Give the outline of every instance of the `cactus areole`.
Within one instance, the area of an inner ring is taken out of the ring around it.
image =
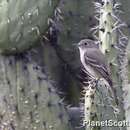
[[[59,1],[60,0],[1,0],[0,3],[0,52],[5,53],[18,53],[28,49],[36,44],[36,42],[40,36],[46,32],[48,28],[48,20],[53,14],[54,10],[57,5]]]

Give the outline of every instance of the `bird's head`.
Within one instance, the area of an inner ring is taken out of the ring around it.
[[[97,43],[93,40],[88,39],[85,39],[81,40],[78,44],[78,48],[82,50],[92,48],[99,48],[98,44],[95,44]]]

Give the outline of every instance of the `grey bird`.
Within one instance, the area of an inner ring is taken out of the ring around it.
[[[104,54],[100,51],[98,44],[96,44],[96,42],[92,40],[88,39],[83,39],[85,40],[81,40],[78,44],[78,46],[80,53],[80,58],[81,62],[89,76],[91,76],[91,77],[96,79],[96,80],[101,78],[105,79],[111,88],[112,91],[115,98],[116,105],[117,103],[118,105],[118,101],[115,89],[114,89],[112,80],[111,75],[110,69],[107,61]]]
[[[98,46],[95,42],[95,41],[88,39],[83,39],[85,40],[81,40],[78,44],[78,46],[80,53],[80,58],[81,62],[89,76],[90,76],[96,79],[104,78],[108,83],[111,87],[113,85],[111,77],[110,69],[108,65],[107,61],[104,54],[101,52]]]

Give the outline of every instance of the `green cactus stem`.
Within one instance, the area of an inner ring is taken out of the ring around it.
[[[95,100],[96,100],[95,97],[95,92],[96,90],[94,86],[93,88],[94,85],[89,84],[91,85],[87,86],[88,87],[84,89],[85,94],[84,95],[84,116],[83,125],[85,126],[86,130],[98,130],[98,126],[97,128],[94,127],[93,129],[93,126],[89,126],[89,123],[93,122],[91,121],[96,121],[97,119],[97,117],[96,112],[97,114],[96,107],[95,103],[96,105]]]
[[[14,56],[0,56],[0,101],[0,121],[1,119],[0,125],[0,129],[5,130],[3,129],[28,130],[44,130],[42,129],[49,130],[53,129],[58,130],[71,130],[71,126],[69,122],[69,119],[68,114],[63,103],[62,99],[59,98],[58,93],[54,85],[53,81],[51,81],[49,77],[41,66],[38,65],[39,61],[39,57],[33,50],[32,52],[28,52],[25,54],[21,54]]]
[[[113,2],[113,0],[102,0],[101,3],[95,2],[96,10],[97,12],[96,17],[99,22],[99,25],[91,29],[94,30],[94,35],[100,42],[100,48],[102,52],[106,57],[110,66],[111,72],[112,72],[113,86],[116,92],[117,98],[119,103],[115,105],[114,99],[111,92],[112,92],[109,85],[104,85],[104,82],[100,82],[102,83],[96,85],[97,90],[95,92],[95,97],[99,91],[101,92],[94,101],[97,103],[96,106],[97,114],[96,112],[99,121],[103,121],[112,119],[117,121],[121,120],[123,121],[125,116],[126,120],[128,119],[128,109],[126,110],[125,108],[127,103],[126,98],[128,101],[128,96],[125,97],[123,92],[124,90],[128,90],[128,83],[127,64],[128,66],[126,49],[127,47],[127,38],[124,33],[123,33],[121,28],[126,26],[118,17],[118,12],[120,4],[120,3]],[[102,102],[101,102],[105,97],[109,100]],[[109,91],[103,89],[107,87]],[[95,32],[98,32],[98,36],[97,36]],[[114,130],[114,126],[110,129]],[[120,126],[118,126],[117,129],[120,129]],[[107,115],[105,118],[104,114],[104,112],[106,116]],[[106,129],[109,129],[107,126]],[[124,103],[123,101],[124,98]]]
[[[53,41],[53,45],[52,43],[47,43],[43,45],[43,58],[49,73],[55,81],[58,81],[60,88],[63,88],[63,91],[67,91],[67,102],[71,102],[69,103],[72,104],[77,105],[79,102],[80,93],[79,93],[81,86],[79,83],[79,74],[78,74],[80,69],[79,58],[78,52],[76,47],[73,46],[74,43],[78,43],[83,37],[90,37],[90,32],[88,35],[88,31],[93,24],[95,24],[95,20],[91,17],[93,14],[93,6],[91,9],[90,6],[92,1],[90,0],[84,0],[80,1],[74,0],[61,0],[61,1],[58,7],[61,11],[61,17],[63,17],[59,20],[57,20],[57,16],[54,20],[54,21],[56,25],[56,29],[58,30],[57,37],[57,41]]]
[[[1,35],[0,42],[0,52],[7,53],[17,53],[22,52],[27,49],[38,43],[36,41],[47,31],[48,27],[49,26],[48,21],[54,13],[54,11],[56,7],[59,2],[59,0],[43,0],[45,1],[39,0],[28,0],[24,1],[18,0],[1,0],[0,3],[0,37]]]
[[[95,84],[93,81],[88,84],[90,85],[86,86],[85,84],[84,93],[85,93],[84,98],[84,116],[83,125],[85,125],[86,130],[97,130],[104,129],[104,130],[109,128],[110,127],[104,124],[103,129],[101,122],[105,122],[109,120],[114,120],[118,121],[118,116],[120,112],[120,111],[116,105],[115,99],[114,101],[113,99],[115,98],[111,89],[109,85],[106,85],[106,81],[105,83],[104,80],[99,80],[98,83]],[[116,128],[113,126],[111,126],[111,129],[113,130]]]
[[[108,0],[109,1],[105,0],[107,1],[103,0],[105,1],[101,1],[105,3],[104,4],[101,8],[100,11],[99,26],[99,39],[101,42],[100,47],[101,51],[105,54],[107,51],[111,51],[110,50],[111,45],[115,44],[116,40],[116,35],[115,31],[113,31],[115,26],[117,25],[114,26],[115,22],[113,19],[112,15],[113,13],[113,3]]]

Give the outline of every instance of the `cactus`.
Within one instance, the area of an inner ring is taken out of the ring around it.
[[[102,121],[102,123],[110,120],[115,121],[113,120],[118,121],[118,115],[120,111],[119,110],[115,105],[115,101],[113,99],[113,94],[109,88],[109,86],[107,86],[105,82],[101,81],[100,80],[98,84],[92,83],[88,85],[90,86],[85,87],[84,91],[85,89],[84,104],[84,114],[83,125],[85,126],[86,130],[104,130],[109,129],[107,125],[107,122],[105,126],[105,122],[103,127],[101,124]],[[111,126],[111,129],[115,129],[115,127],[113,126]],[[98,123],[97,124],[97,125],[94,124]],[[117,127],[116,129],[118,129]]]
[[[70,1],[65,0],[61,0],[58,7],[61,11],[61,13],[62,19],[58,21],[56,19],[55,24],[56,22],[57,35],[58,41],[54,44],[44,44],[43,51],[44,63],[47,64],[48,71],[53,78],[54,79],[60,83],[62,83],[60,85],[63,89],[63,91],[67,91],[67,101],[72,104],[77,105],[79,102],[79,96],[80,98],[79,89],[82,87],[79,83],[79,74],[80,68],[79,57],[78,53],[77,48],[73,46],[73,44],[79,42],[80,39],[84,37],[89,37],[91,33],[90,31],[88,34],[88,31],[93,24],[95,24],[95,20],[91,17],[93,14],[93,8],[94,7],[90,6],[92,1],[90,0],[84,0],[80,1],[68,0]],[[49,58],[50,56],[51,55],[55,58]],[[88,13],[85,11],[89,10]],[[53,61],[54,64],[52,64],[52,59]]]
[[[44,44],[43,49],[44,54],[42,58],[40,57],[42,56],[36,58],[42,60],[43,59],[44,64],[46,68],[48,68],[52,71],[53,69],[53,73],[55,71],[57,74],[51,73],[51,77],[56,77],[57,79],[58,75],[59,75],[60,79],[62,77],[63,73],[66,72],[66,68],[61,67],[61,69],[57,68],[57,63],[59,67],[63,63],[64,63],[57,55],[53,47],[47,43],[48,44]],[[24,61],[25,59],[18,60],[20,58],[17,58],[17,70],[19,73],[16,74],[16,69],[14,66],[13,69],[10,65],[5,67],[4,66],[3,64],[2,69],[6,69],[9,71],[5,71],[9,73],[9,78],[12,78],[8,81],[15,85],[16,80],[15,79],[16,75],[20,76],[22,78],[18,79],[17,86],[18,86],[23,83],[24,80],[25,84],[29,84],[28,81],[28,74],[25,76],[24,72],[22,68],[28,68],[33,71],[27,72],[31,75],[34,75],[34,71],[31,68],[32,62],[31,66],[30,63],[26,64],[24,63],[27,61]],[[28,110],[31,108],[29,107],[25,109],[27,110],[23,109],[23,103],[22,105],[19,101],[22,95],[23,98],[27,97],[20,93],[18,88],[17,91],[17,93],[15,87],[14,89],[12,84],[12,86],[13,90],[12,90],[15,95],[16,93],[18,94],[14,97],[18,98],[16,103],[18,103],[18,106],[15,107],[17,113],[17,109],[20,109],[20,114],[18,110],[18,116],[16,120],[14,119],[12,120],[16,123],[12,123],[10,127],[13,127],[14,124],[16,124],[16,128],[16,129],[20,129],[18,127],[22,127],[25,114],[22,113],[24,113],[23,111],[27,112],[28,114]],[[29,48],[30,46],[28,43],[29,43],[32,44],[26,40],[23,41],[27,43],[26,45],[22,43],[23,44],[17,44],[20,45],[20,50],[18,47],[16,51],[14,46],[13,50],[10,50],[10,47],[9,49],[4,46],[4,50],[1,51],[5,53],[10,53],[21,52],[24,50]],[[71,6],[69,6],[69,3],[71,3],[71,5],[73,5],[73,2],[75,3],[74,11],[77,15],[80,7],[80,5],[77,9],[77,6],[80,2],[76,1],[68,1],[66,2],[68,3],[63,10],[67,10],[67,13],[65,11],[65,15],[64,16],[66,20],[64,21],[66,22],[68,18],[67,17],[68,14],[70,13],[69,10],[72,6]],[[69,75],[67,72],[65,79],[64,77],[64,80],[68,79],[66,78],[68,75],[70,76],[71,80],[66,82],[69,83],[70,90],[72,88],[75,88],[72,90],[75,90],[77,95],[79,91],[78,87],[75,85],[77,85],[75,82],[75,77]],[[11,65],[11,62],[15,62],[14,57],[11,57],[12,61],[8,60],[11,58],[4,56],[6,57],[1,56],[2,58],[1,60],[2,62],[6,60],[7,62],[9,61]],[[65,129],[63,128],[70,129],[65,126],[67,125],[63,126],[63,127],[57,124],[57,121],[53,120],[54,118],[49,114],[52,119],[52,121],[55,121],[57,126],[57,129]],[[68,49],[66,48],[63,54],[66,54],[63,56],[63,60],[64,58],[66,59],[67,57],[67,62],[69,61],[70,64],[70,61],[66,55],[68,52],[72,53],[69,51],[65,51]],[[84,13],[85,16],[87,14],[83,12],[86,8],[87,3],[85,4],[81,2],[81,4],[81,5],[85,5],[84,8],[85,9],[81,11],[81,16],[83,15],[82,13]],[[4,117],[5,120],[2,120],[2,126],[6,123],[7,119],[6,114]],[[86,25],[82,26],[83,32],[85,31],[84,26],[87,25],[87,23],[85,23],[86,18],[82,18],[84,19],[84,22],[83,23]],[[65,118],[66,120],[64,121],[66,125],[66,123],[68,119],[67,117],[67,113],[65,112]],[[78,35],[78,30],[77,28],[74,32],[74,34]],[[73,98],[74,102],[78,102],[77,101],[77,99],[74,95]],[[31,83],[30,88],[33,87],[33,83],[37,83],[36,79],[35,82]],[[22,88],[22,93],[25,91],[24,93],[28,93],[29,91],[28,89],[27,91],[23,90]],[[72,42],[70,38],[69,41],[69,46],[71,46]],[[19,121],[19,115],[22,115],[22,120]],[[50,54],[51,54],[56,58],[49,58]],[[22,5],[22,1],[21,3],[17,5],[20,5],[22,9],[22,7],[21,5],[25,6],[24,5],[24,1]],[[77,16],[75,15],[74,17],[79,20],[78,15]],[[85,34],[82,34],[81,37],[85,36],[85,35],[87,31],[86,30]],[[31,116],[32,116],[32,112],[35,112],[33,111],[29,113],[30,115]],[[54,64],[52,64],[52,59],[54,59]],[[33,79],[33,76],[30,76],[30,79]],[[5,77],[3,81],[7,82]],[[26,123],[29,125],[29,119]],[[3,127],[5,128],[9,127],[8,126],[9,125],[5,126]],[[11,42],[4,43],[6,43],[5,45],[9,44]],[[34,104],[33,103],[32,99],[30,104]],[[47,61],[50,60],[51,62],[51,64]],[[27,86],[22,86],[26,89]],[[63,41],[63,39],[58,42],[58,43],[62,41]],[[24,46],[22,50],[21,46]],[[71,20],[71,15],[69,17]],[[81,22],[80,26],[81,25],[82,25],[82,21]],[[10,72],[8,69],[8,68],[10,68]],[[74,62],[71,64],[74,65]],[[62,78],[62,83],[63,83],[63,79]],[[25,102],[28,104],[28,101]],[[17,124],[18,122],[20,124],[18,125]],[[64,37],[61,37],[58,39],[62,38]],[[64,49],[63,47],[62,45],[62,49]],[[14,103],[12,106],[14,107]],[[51,114],[53,115],[53,111]],[[45,118],[47,117],[45,114]],[[35,123],[34,121],[34,125],[35,127]],[[55,119],[57,120],[56,116]],[[65,8],[67,7],[68,8],[68,9]],[[75,22],[78,23],[78,21]],[[60,32],[60,33],[64,34],[61,32]],[[39,51],[37,52],[36,50],[37,54]],[[59,73],[57,72],[60,72],[60,75]],[[61,85],[65,86],[63,84]],[[7,94],[8,93],[4,94],[7,95]],[[12,93],[11,97],[13,95]],[[1,106],[4,104],[0,103],[2,104]],[[2,111],[4,109],[3,107]],[[50,129],[52,129],[51,126]],[[61,4],[62,6],[62,1]],[[17,21],[16,24],[17,26]],[[6,37],[5,39],[7,40]],[[61,44],[64,45],[66,44]],[[5,46],[8,47],[10,46]],[[60,70],[61,70],[61,72],[59,71]],[[34,77],[36,78],[35,75]],[[6,82],[5,85],[7,84]],[[71,86],[73,85],[74,87]],[[9,112],[11,113],[10,110]],[[48,119],[47,121],[49,122]],[[45,124],[44,121],[43,123]],[[48,0],[50,1],[52,0]],[[30,39],[29,37],[28,39]],[[19,43],[21,43],[20,41]],[[73,61],[72,59],[71,61]],[[63,71],[64,68],[64,72]],[[32,80],[30,81],[32,82]],[[76,88],[76,90],[74,89]],[[32,97],[31,95],[30,97]],[[7,99],[9,99],[8,97]],[[77,103],[73,103],[75,104]],[[45,111],[44,113],[46,113]],[[15,2],[14,3],[15,5]],[[10,23],[10,20],[9,21]],[[74,38],[73,39],[74,41]],[[10,45],[11,47],[11,44]],[[28,58],[28,55],[27,56]],[[54,69],[53,68],[54,66]],[[4,72],[3,73],[4,75]],[[61,83],[61,80],[60,81]],[[6,90],[5,91],[6,93]],[[7,103],[8,105],[8,102]],[[62,113],[62,110],[61,111]],[[43,116],[44,118],[44,115]],[[39,129],[39,126],[38,127]]]
[[[96,113],[97,119],[98,121],[113,120],[119,121],[120,120],[124,121],[124,115],[127,121],[128,117],[127,119],[128,112],[125,108],[126,106],[126,101],[124,100],[124,103],[122,100],[123,90],[128,89],[127,60],[126,50],[127,46],[127,38],[123,32],[122,33],[121,27],[125,27],[126,26],[118,17],[120,3],[111,1],[113,0],[102,0],[102,2],[101,3],[95,2],[97,14],[96,13],[96,18],[99,22],[99,26],[92,28],[93,29],[95,38],[100,41],[100,48],[101,50],[106,56],[110,65],[112,73],[112,77],[114,85],[115,86],[113,86],[116,91],[116,95],[118,99],[118,104],[115,104],[115,102],[112,97],[113,97],[113,93],[111,93],[112,91],[108,85],[104,85],[104,82],[98,83],[97,85],[91,86],[96,88],[94,95],[94,96],[98,98],[94,98],[93,103],[94,101],[96,105],[94,105],[97,112],[96,111],[92,109],[88,111],[91,112],[91,110]],[[88,106],[92,105],[92,103],[85,97],[85,111]],[[91,118],[85,118],[85,121],[92,120]],[[88,92],[91,94],[91,92],[86,90],[85,96],[87,94],[88,96]],[[96,36],[96,31],[100,35]],[[123,99],[128,99],[124,95]],[[120,129],[119,125],[116,129]],[[111,129],[115,129],[115,127],[111,127]],[[88,130],[87,126],[85,130]],[[104,112],[106,116],[107,115],[105,118],[104,114]],[[102,129],[107,129],[105,128],[99,128]],[[101,93],[97,94],[99,92],[103,92]],[[106,109],[108,110],[106,112],[105,108]],[[88,102],[86,102],[87,99]],[[106,98],[107,100],[104,99]],[[104,100],[103,102],[101,101]],[[86,110],[85,113],[86,115]],[[95,129],[97,128],[92,128]],[[125,109],[125,113],[124,112]]]
[[[129,31],[130,25],[130,21],[129,23],[130,19],[129,15],[130,9],[129,7],[130,1],[128,0],[124,1],[122,1],[122,5],[123,7],[122,8],[125,13],[125,14],[122,15],[123,19],[126,21],[128,26],[127,25],[128,29],[127,35],[129,36],[130,35]],[[130,72],[130,41],[128,42],[128,46],[127,50],[128,54],[127,53],[128,57],[128,64],[129,64],[128,68],[128,72]],[[129,82],[130,84],[130,73],[128,73]]]
[[[130,41],[129,41],[127,50],[128,62],[128,72],[130,72]],[[130,81],[130,73],[128,73],[129,83]]]
[[[22,54],[21,54],[14,56],[0,56],[0,91],[1,89],[0,98],[1,99],[0,106],[0,118],[1,120],[0,125],[0,129],[8,129],[23,130],[44,130],[42,129],[49,130],[53,129],[60,130],[70,130],[71,128],[67,111],[62,101],[59,97],[55,87],[53,81],[51,81],[49,77],[41,66],[38,65],[39,61],[40,60],[36,57],[39,57],[36,53],[32,51],[33,52],[29,52]]]
[[[128,44],[127,51],[126,50],[125,55],[127,52],[127,55],[128,59],[127,60],[125,56],[123,61],[125,62],[122,64],[121,63],[122,68],[125,67],[123,66],[128,64],[128,70],[124,69],[122,70],[124,71],[120,74],[122,74],[121,77],[122,75],[121,79],[123,82],[122,81],[123,87],[124,96],[123,94],[124,101],[124,106],[125,114],[125,118],[127,122],[130,122],[130,115],[129,117],[130,110],[129,109],[130,105],[129,101],[130,97],[129,94],[130,96],[130,88],[129,90],[130,82],[130,74],[129,76],[130,68],[130,63],[129,65],[130,61],[130,53],[129,55],[130,47],[130,42],[128,42]],[[129,127],[127,127],[127,130],[129,130]],[[128,76],[126,79],[127,74]]]
[[[0,30],[1,39],[0,40],[0,49],[2,53],[16,53],[21,52],[27,49],[28,49],[37,43],[38,38],[42,37],[42,34],[46,32],[48,28],[49,24],[48,23],[49,19],[52,15],[54,11],[55,8],[59,2],[59,0],[43,0],[45,1],[39,0],[34,0],[30,1],[28,0],[24,1],[16,0],[8,0],[10,1],[5,0],[1,0],[0,5]]]
[[[54,87],[54,83],[52,83],[45,71],[46,70],[54,81],[58,82],[58,85],[64,89],[68,88],[70,92],[67,97],[71,103],[76,104],[78,103],[79,93],[79,84],[77,84],[76,70],[80,70],[77,55],[75,59],[74,51],[72,44],[78,42],[81,38],[91,37],[91,32],[88,33],[88,30],[95,25],[96,21],[93,21],[93,8],[91,5],[91,0],[74,1],[72,0],[67,1],[65,0],[61,0],[59,7],[63,14],[63,19],[60,21],[54,21],[59,33],[56,34],[56,42],[44,43],[40,49],[15,56],[0,56],[0,86],[1,91],[0,96],[1,101],[0,106],[0,116],[1,120],[0,125],[0,129],[14,129],[18,130],[25,129],[45,129],[70,130],[68,114],[65,109]],[[89,120],[94,121],[100,121],[108,119],[119,120],[123,120],[124,118],[129,121],[129,94],[128,83],[125,65],[127,65],[126,50],[127,43],[125,35],[121,36],[117,27],[124,25],[121,21],[116,25],[113,16],[114,12],[118,9],[113,10],[113,7],[118,7],[117,3],[112,4],[113,0],[104,0],[100,3],[94,3],[98,6],[97,10],[102,12],[98,18],[99,24],[96,31],[99,33],[99,40],[103,42],[100,46],[101,51],[105,54],[111,66],[113,80],[115,89],[118,96],[119,103],[118,108],[115,103],[113,94],[109,86],[105,84],[102,80],[97,83],[99,84],[89,84],[89,88],[84,88],[85,92],[84,97],[84,126]],[[0,27],[1,33],[0,47],[2,53],[18,53],[30,48],[31,46],[36,45],[35,41],[47,30],[48,26],[47,22],[59,0],[54,1],[50,0],[46,2],[34,1],[34,0],[29,3],[28,1],[3,1],[1,3],[1,23]],[[36,16],[37,10],[41,13],[44,6],[46,9],[42,12],[50,12],[43,15],[40,13]],[[89,129],[101,129],[105,130],[110,128],[104,127],[98,127],[94,128],[92,127]],[[112,127],[109,129],[121,129],[118,127]],[[123,91],[128,92],[128,94],[123,96]],[[40,64],[46,68],[44,69],[40,66],[38,59],[40,60]],[[119,70],[123,70],[120,74],[116,74]],[[48,8],[50,4],[54,8]],[[29,11],[34,12],[32,16]],[[108,13],[108,18],[104,15]],[[28,32],[30,28],[31,32],[29,34]],[[107,1],[111,2],[107,5]],[[40,9],[36,7],[40,5]],[[13,11],[12,7],[16,7]],[[30,17],[26,17],[28,13]],[[14,16],[18,15],[18,19]],[[107,26],[104,25],[107,21]],[[114,23],[116,26],[112,27]],[[123,42],[124,46],[121,46]],[[123,98],[125,102],[122,102]],[[90,128],[86,127],[87,130]]]
[[[93,129],[93,127],[89,126],[90,121],[96,121],[97,119],[96,111],[97,112],[95,101],[96,99],[95,98],[95,94],[96,90],[94,86],[93,88],[93,84],[88,84],[90,85],[86,87],[88,88],[85,87],[84,91],[85,89],[84,102],[85,100],[84,105],[84,115],[83,126],[85,126],[86,130],[89,130]],[[98,130],[98,128],[94,128],[96,130]]]
[[[117,2],[118,3],[115,3],[111,0],[104,0],[104,6],[103,10],[106,10],[105,15],[103,15],[103,11],[100,13],[102,13],[101,16],[102,20],[104,23],[100,26],[102,30],[103,26],[105,30],[104,33],[101,29],[100,31],[102,34],[100,38],[101,38],[102,47],[106,45],[109,48],[101,49],[104,53],[106,53],[109,63],[111,66],[112,75],[115,89],[116,89],[117,96],[119,101],[119,105],[118,106],[120,110],[119,117],[118,115],[118,120],[124,120],[124,114],[126,120],[129,121],[129,120],[127,117],[128,112],[126,108],[128,98],[124,94],[125,91],[127,91],[129,84],[128,86],[128,82],[127,65],[128,65],[127,58],[126,49],[127,51],[127,45],[128,43],[127,38],[123,32],[122,33],[122,28],[126,26],[126,24],[122,22],[118,16],[119,14],[119,7],[121,4]],[[123,98],[122,100],[122,95],[124,95]],[[102,35],[104,34],[105,36]]]

